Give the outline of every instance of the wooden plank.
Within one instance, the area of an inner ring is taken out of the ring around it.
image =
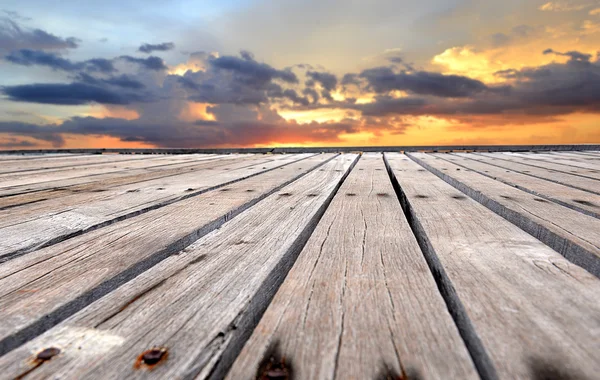
[[[356,156],[342,155],[278,191],[228,223],[109,294],[49,331],[0,359],[1,372],[13,376],[28,372],[35,377],[82,378],[99,375],[105,378],[166,378],[219,377],[219,373],[249,333],[298,254]],[[136,356],[155,345],[168,348],[168,359],[150,371],[143,365],[136,369]],[[36,368],[25,360],[41,344],[59,344],[62,348],[61,355]]]
[[[300,159],[310,157],[310,154],[298,156],[280,156],[273,158],[262,156],[245,158],[214,168],[208,162],[204,168],[172,176],[144,181],[133,181],[133,183],[105,189],[100,183],[100,190],[96,187],[67,196],[0,211],[2,218],[0,225],[0,262],[56,243],[72,237],[140,214],[235,182],[266,171],[275,169]]]
[[[547,154],[537,153],[510,153],[516,156],[531,160],[553,163],[554,164],[558,164],[572,168],[586,169],[596,173],[600,172],[600,169],[595,165],[590,164],[567,159]]]
[[[164,207],[34,252],[20,257],[0,265],[0,308],[3,322],[0,326],[0,354],[5,353],[39,334],[163,260],[179,251],[261,200],[331,159],[332,155],[319,155],[289,165],[280,170],[275,170],[238,182],[220,190],[208,192]]]
[[[576,152],[549,152],[549,154],[550,154],[557,157],[558,158],[576,161],[579,162],[588,162],[594,164],[598,164],[600,159],[600,157],[596,157],[592,156],[579,154]]]
[[[40,186],[48,186],[48,182],[60,183],[60,181],[74,178],[89,177],[111,173],[117,173],[129,170],[134,170],[154,167],[159,168],[166,165],[174,165],[206,160],[210,160],[219,157],[229,157],[224,155],[183,155],[179,156],[174,156],[160,157],[149,160],[141,160],[117,162],[111,162],[98,165],[85,166],[71,166],[63,168],[40,170],[36,170],[6,174],[0,174],[0,195],[5,195],[20,191],[27,191],[36,189]]]
[[[20,161],[8,163],[0,168],[0,174],[4,174],[52,169],[65,168],[76,166],[85,166],[96,165],[115,162],[120,162],[140,160],[149,160],[159,158],[160,156],[153,157],[145,156],[108,155],[90,155],[88,156],[57,158],[44,160],[36,160]]]
[[[469,154],[468,158],[475,160],[504,169],[508,169],[512,171],[538,178],[551,181],[556,183],[592,193],[600,196],[600,181],[582,177],[575,175],[548,169],[543,169],[536,167],[532,167],[525,164],[497,159],[494,153],[482,153],[480,154]]]
[[[367,379],[382,378],[386,375],[408,373],[410,378],[434,379],[438,378],[465,379],[479,378],[464,344],[448,311],[416,240],[405,218],[385,168],[381,154],[365,154],[360,160],[334,199],[228,374],[227,379],[254,379],[277,344],[277,355],[292,363],[293,379]]]
[[[522,379],[534,379],[564,377],[593,379],[600,371],[600,280],[579,267],[570,263],[559,254],[517,227],[471,199],[403,155],[386,154],[413,229],[430,265],[438,275],[444,296],[483,378]]]
[[[582,267],[600,278],[600,220],[566,208],[487,177],[473,171],[460,170],[461,167],[429,154],[413,153],[407,155],[421,165],[456,188],[545,243],[561,254],[570,261]]]
[[[472,160],[463,154],[435,154],[436,156],[454,163],[466,169],[475,171],[481,174],[510,185],[522,190],[580,212],[600,219],[600,197],[594,194],[562,185],[549,181],[533,177],[506,169],[502,169],[476,160]]]
[[[245,156],[216,156],[212,158],[204,158],[176,163],[164,164],[137,169],[126,169],[115,172],[102,172],[96,175],[84,176],[61,180],[52,180],[38,183],[0,189],[0,210],[18,207],[35,202],[50,200],[56,200],[61,197],[83,192],[103,192],[112,187],[169,177],[205,168],[215,168],[228,165],[232,162],[245,160]],[[48,178],[53,178],[50,174]],[[19,212],[23,212],[22,208]]]
[[[509,153],[493,153],[493,157],[499,160],[504,160],[519,163],[533,167],[565,173],[591,179],[600,180],[600,173],[592,170],[572,167],[567,166],[546,161],[529,159]]]

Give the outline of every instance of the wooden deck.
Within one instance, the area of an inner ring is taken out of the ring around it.
[[[516,150],[438,153],[442,148],[408,152],[305,152],[281,154],[213,152],[167,155],[63,153],[0,156],[0,378],[55,379],[115,378],[312,379],[600,379],[600,150],[527,152]]]

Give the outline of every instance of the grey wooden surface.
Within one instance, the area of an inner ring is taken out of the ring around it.
[[[438,290],[433,277],[405,218],[387,173],[381,154],[368,154],[363,156],[336,196],[228,375],[229,379],[253,379],[264,361],[269,359],[272,350],[292,363],[295,379],[373,379],[386,374],[412,373],[424,379],[450,378],[455,379],[474,379],[478,377],[465,346]]]
[[[574,174],[548,169],[543,169],[538,167],[534,167],[521,163],[508,161],[497,158],[497,153],[482,153],[478,155],[474,154],[467,156],[471,159],[479,161],[501,168],[508,169],[523,174],[538,178],[555,182],[559,184],[575,188],[581,190],[600,195],[600,183],[598,180],[579,176]]]
[[[133,174],[185,166],[187,164],[207,160],[213,160],[218,158],[233,157],[235,155],[181,155],[179,156],[161,156],[157,159],[110,163],[99,165],[46,170],[40,170],[23,173],[16,173],[0,175],[0,196],[5,196],[36,191],[42,189],[61,188],[70,185],[96,181],[104,179],[113,179],[120,176],[129,176]]]
[[[600,218],[600,197],[598,195],[543,179],[534,177],[511,170],[497,167],[469,158],[469,156],[461,153],[455,154],[440,154],[436,156],[459,165],[465,170],[472,170],[528,192],[593,217]]]
[[[227,187],[192,197],[146,213],[21,256],[0,265],[0,310],[2,310],[3,322],[0,326],[0,347],[11,347],[44,329],[50,321],[58,321],[119,285],[128,277],[135,276],[157,262],[182,249],[201,236],[218,227],[235,215],[285,184],[308,172],[332,156],[319,155],[313,159],[289,165],[280,170],[273,171],[241,181]]]
[[[107,187],[103,181],[95,186],[88,186],[80,192],[68,196],[29,203],[27,199],[22,201],[26,204],[21,207],[13,207],[0,212],[7,224],[0,222],[0,260],[54,244],[72,236],[120,221],[169,204],[267,171],[276,169],[292,162],[310,157],[310,154],[297,156],[289,155],[271,158],[263,156],[226,161],[213,167],[212,161],[200,167],[188,169],[184,173],[146,181],[134,180],[121,186]]]
[[[94,150],[39,154],[0,154],[0,288],[0,379],[161,378],[257,378],[382,379],[406,377],[410,379],[466,378],[499,379],[597,379],[600,372],[600,210],[600,146],[307,148],[202,150],[124,150],[122,155],[90,155]],[[359,151],[386,151],[391,153],[338,154],[318,152]]]
[[[189,378],[197,375],[203,378],[215,376],[215,371],[220,371],[228,356],[239,350],[239,341],[268,302],[270,297],[295,259],[304,239],[308,238],[306,230],[314,225],[342,179],[356,159],[357,155],[342,155],[287,186],[237,217],[228,224],[199,240],[177,255],[173,256],[33,341],[0,359],[0,370],[16,373],[27,371],[32,365],[27,366],[26,358],[39,347],[51,342],[61,342],[65,352],[61,357],[36,369],[35,377],[53,376],[75,378],[87,378],[98,373],[107,378]],[[157,344],[169,349],[169,361],[152,371],[142,368],[136,370],[133,365],[137,355]],[[120,343],[96,348],[94,338],[81,342],[81,335],[77,332],[82,331],[100,331]],[[90,362],[88,357],[99,349],[104,351],[101,359]]]
[[[407,154],[421,165],[459,190],[545,243],[574,263],[584,268],[600,278],[600,220],[577,212],[523,191],[473,171],[464,170],[459,166],[430,154],[418,153]]]
[[[581,268],[569,262],[558,253],[512,224],[463,194],[404,155],[386,154],[392,170],[402,190],[403,198],[426,256],[440,277],[447,301],[477,365],[487,378],[526,379],[540,379],[537,367],[558,368],[576,377],[595,379],[600,370],[600,280]]]
[[[493,153],[493,158],[500,160],[520,163],[532,167],[560,172],[591,179],[600,180],[600,172],[594,170],[578,168],[548,161],[538,160],[531,159],[511,153]],[[482,153],[474,153],[478,155]]]

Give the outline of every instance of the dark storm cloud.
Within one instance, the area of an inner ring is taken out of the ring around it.
[[[138,49],[138,51],[149,54],[155,51],[167,51],[171,50],[175,48],[175,44],[172,42],[164,42],[166,43],[154,44],[146,44],[148,43],[141,45]]]
[[[31,141],[23,140],[15,138],[10,138],[6,139],[0,140],[0,148],[9,148],[13,149],[26,148],[31,148],[37,146],[37,144]]]
[[[196,147],[222,145],[226,144],[232,146],[258,144],[270,141],[337,141],[340,133],[355,133],[359,130],[357,121],[347,120],[334,123],[314,123],[300,125],[280,119],[271,121],[252,120],[240,121],[215,121],[199,120],[195,122],[186,124],[176,121],[167,126],[157,123],[112,118],[98,119],[90,117],[74,117],[59,125],[43,126],[24,123],[14,123],[0,122],[0,133],[11,133],[51,142],[56,146],[60,146],[64,144],[63,134],[86,135],[105,135],[115,137],[123,141],[132,141],[148,143],[163,147]]]
[[[0,50],[10,51],[20,49],[44,49],[48,50],[65,49],[78,48],[79,39],[73,37],[63,38],[59,37],[40,29],[32,29],[21,27],[9,13],[9,18],[0,18]]]
[[[306,96],[310,96],[312,99],[312,103],[316,103],[319,101],[320,97],[319,93],[313,89],[311,88],[306,88],[303,90],[303,94]]]
[[[360,80],[358,74],[357,74],[347,73],[349,74],[345,74],[342,78],[341,84],[344,86],[351,85],[360,85]]]
[[[131,63],[137,64],[146,69],[151,70],[158,71],[167,69],[167,67],[163,60],[159,57],[153,56],[146,58],[137,58],[130,56],[125,55],[118,57],[121,59]]]
[[[312,80],[321,84],[323,88],[329,92],[334,90],[337,86],[337,79],[335,75],[329,73],[323,72],[308,71],[307,76],[312,79]]]
[[[432,72],[420,71],[412,73],[395,73],[390,67],[380,67],[364,70],[359,77],[366,79],[370,88],[377,93],[385,93],[395,90],[405,91],[421,95],[429,95],[441,97],[468,97],[488,90],[488,87],[481,81],[458,75],[445,75]]]
[[[95,85],[110,85],[129,89],[138,90],[145,88],[145,85],[131,76],[126,74],[124,74],[117,76],[113,76],[106,79],[102,78],[96,78],[88,74],[84,73],[80,73],[76,78],[80,81],[88,84]]]
[[[116,70],[110,60],[100,58],[96,58],[80,62],[73,62],[56,54],[38,50],[22,49],[12,52],[3,58],[10,63],[19,65],[30,66],[36,65],[41,66],[45,66],[57,70],[71,72],[85,70],[93,72],[109,73]]]
[[[298,79],[292,71],[284,70],[278,70],[269,65],[255,61],[247,52],[244,52],[242,58],[231,56],[224,56],[217,58],[210,59],[209,62],[212,67],[233,72],[239,75],[241,80],[252,85],[262,85],[275,79],[279,79],[287,83],[298,83]]]
[[[65,142],[62,136],[58,133],[56,133],[55,129],[51,127],[47,127],[34,124],[17,122],[4,122],[0,121],[0,133],[6,133],[17,134],[20,136],[25,136],[52,143],[56,147],[62,146]],[[26,141],[18,142],[17,143],[16,147],[24,147],[28,146]],[[11,145],[9,140],[5,142],[4,147],[15,147],[15,145]]]
[[[141,95],[129,92],[117,91],[102,87],[81,83],[71,83],[69,84],[35,84],[11,86],[6,86],[2,88],[2,93],[9,97],[10,100],[17,101],[61,105],[79,105],[91,103],[126,105],[135,102],[141,102],[149,100]]]
[[[564,53],[559,52],[555,51],[552,49],[546,49],[543,53],[544,55],[553,54],[561,56],[565,56],[570,57],[570,60],[573,61],[588,62],[592,59],[592,55],[579,52],[575,51],[571,51]]]

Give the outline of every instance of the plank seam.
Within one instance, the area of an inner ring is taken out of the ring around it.
[[[315,155],[306,157],[249,175],[242,177],[197,191],[193,192],[165,201],[154,204],[136,211],[131,212],[109,220],[93,225],[83,229],[66,234],[58,236],[42,244],[32,245],[1,255],[0,256],[0,264],[34,251],[48,247],[72,238],[113,224],[172,204],[178,202],[227,186],[280,168],[288,165],[302,161],[315,156]]]
[[[276,293],[294,264],[339,190],[361,157],[359,154],[340,179],[333,190],[301,232],[289,249],[275,266],[249,302],[250,308],[242,311],[235,318],[235,327],[229,330],[223,341],[226,345],[222,349],[221,355],[206,378],[213,380],[222,379],[229,370],[273,299]]]
[[[522,161],[514,161],[507,158],[503,158],[498,156],[494,156],[494,158],[508,162],[521,164],[537,168],[556,171],[555,172],[572,175],[584,178],[593,180],[600,181],[600,179],[588,176],[581,174],[564,171],[556,169],[548,169],[547,167],[536,165],[531,164],[530,161],[536,161],[531,159],[525,159]],[[471,154],[480,155],[482,154],[478,152],[474,152]],[[561,165],[560,164],[553,162],[553,164]],[[587,170],[584,168],[578,168],[580,169]],[[489,157],[488,155],[483,157]]]
[[[461,164],[457,162],[446,159],[442,157],[438,157],[445,161],[482,175],[502,183],[513,187],[530,194],[540,197],[558,204],[562,206],[584,214],[593,217],[600,219],[600,214],[595,213],[570,204],[547,195],[531,190],[527,188],[511,182],[503,180],[493,176],[481,171],[470,168]]]
[[[300,174],[280,185],[205,225],[172,243],[160,251],[133,265],[122,272],[105,281],[74,299],[20,330],[8,336],[0,341],[0,356],[5,354],[40,335],[85,307],[116,289],[156,265],[170,256],[184,249],[206,234],[220,227],[226,222],[232,219],[264,199],[280,190],[284,187],[296,181],[337,157],[339,155],[335,155],[330,158],[316,165],[309,170]]]
[[[545,178],[534,174],[528,173],[522,171],[501,166],[482,159],[481,160],[474,158],[469,157],[461,156],[467,159],[499,168],[502,169],[514,172],[532,177],[543,180],[555,183],[561,185],[573,188],[579,190],[591,193],[596,195],[600,195],[600,192],[598,192],[584,188],[576,186],[571,184],[548,178]],[[563,173],[566,174],[571,174],[569,173]],[[549,168],[545,170],[550,170]]]
[[[220,159],[218,157],[197,161],[190,161],[189,164],[185,162],[178,162],[131,169],[125,169],[109,172],[90,174],[66,178],[65,180],[73,180],[87,178],[93,179],[91,181],[62,186],[50,186],[43,188],[26,191],[27,189],[21,192],[13,193],[1,194],[0,198],[4,198],[21,195],[57,189],[68,189],[72,187],[87,185],[97,182],[93,177],[111,174],[115,174],[124,173],[133,170],[148,170],[148,173],[156,172],[160,172],[159,168],[163,168],[168,166],[183,165],[176,169],[186,169],[198,165]],[[56,182],[56,180],[48,180],[46,181],[36,182],[18,185],[4,187],[0,186],[0,190],[4,191],[8,191],[22,187],[29,186],[39,185],[52,182]],[[133,182],[132,183],[144,182],[145,180]],[[0,180],[4,179],[0,175]],[[164,177],[156,177],[160,179]]]
[[[572,263],[581,267],[600,279],[600,259],[593,253],[567,239],[562,237],[540,224],[531,219],[522,217],[518,212],[512,210],[482,193],[472,188],[431,166],[422,160],[407,153],[408,157],[450,185],[523,230],[559,253]]]
[[[453,285],[435,251],[418,217],[414,211],[406,195],[402,189],[384,153],[383,158],[387,171],[408,223],[419,245],[440,293],[446,304],[448,310],[453,319],[469,353],[479,375],[484,380],[498,380],[497,372],[463,305]]]

